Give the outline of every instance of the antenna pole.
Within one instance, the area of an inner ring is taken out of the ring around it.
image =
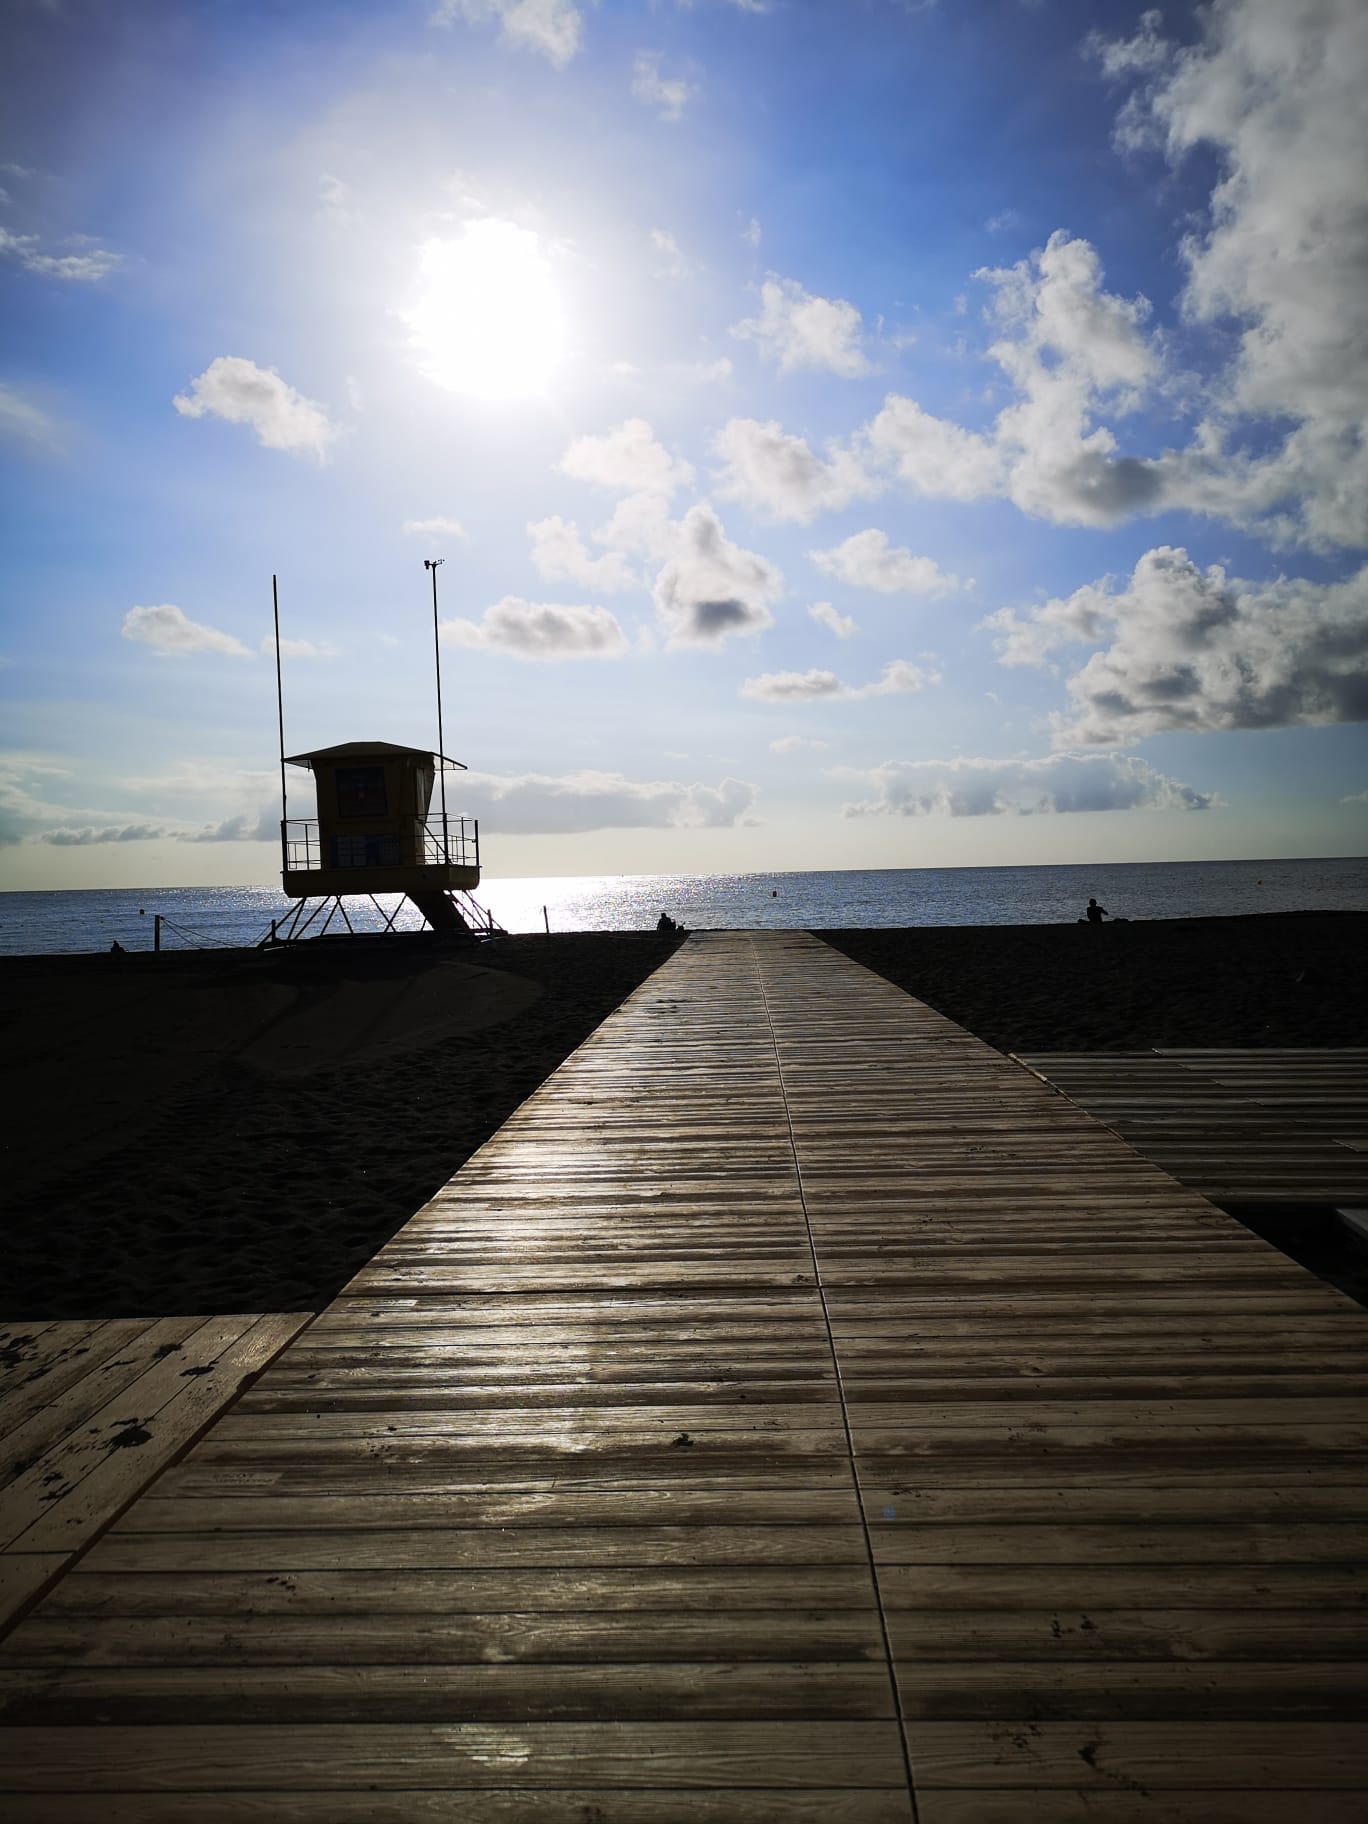
[[[284,749],[283,710],[283,694],[281,672],[281,651],[279,622],[277,577],[273,574],[272,580],[276,675],[277,683],[279,747],[282,799],[281,831],[282,851],[282,865],[286,864],[286,840],[287,796]]]
[[[439,558],[434,560],[424,560],[425,566],[431,572],[438,729],[438,761],[444,861],[450,866],[449,837],[445,791],[445,767],[438,611],[437,570],[444,560]]]

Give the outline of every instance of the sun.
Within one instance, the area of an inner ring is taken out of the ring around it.
[[[423,372],[436,383],[455,392],[490,399],[521,397],[543,393],[563,354],[565,333],[563,313],[549,263],[535,234],[506,221],[490,218],[466,223],[459,240],[430,239],[421,247],[411,303],[403,313]]]

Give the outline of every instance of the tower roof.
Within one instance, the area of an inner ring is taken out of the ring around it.
[[[414,748],[382,741],[343,743],[293,756],[286,756],[287,763],[310,769],[318,762],[339,762],[354,760],[406,757],[442,764],[443,769],[467,770],[464,764],[436,754],[431,750]]]

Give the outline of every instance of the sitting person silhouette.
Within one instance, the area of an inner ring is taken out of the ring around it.
[[[663,909],[658,919],[656,928],[657,932],[671,932],[677,929],[676,923]]]
[[[1103,919],[1112,916],[1098,904],[1095,898],[1089,898],[1086,914],[1087,921],[1091,924],[1101,923]]]

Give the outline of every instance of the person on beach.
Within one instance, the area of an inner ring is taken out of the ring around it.
[[[1097,924],[1111,915],[1097,903],[1096,899],[1090,897],[1086,912],[1087,921],[1091,924]]]
[[[674,932],[677,928],[676,923],[666,912],[662,910],[658,919],[656,928],[658,932]]]

